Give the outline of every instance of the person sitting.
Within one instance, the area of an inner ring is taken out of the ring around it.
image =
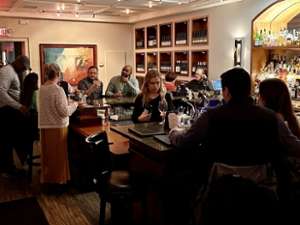
[[[160,121],[162,120],[162,116],[159,110],[159,104],[161,101],[165,101],[165,92],[163,86],[162,79],[158,71],[154,70],[149,70],[146,75],[144,81],[141,92],[136,98],[134,105],[134,109],[132,119],[135,123],[144,122],[149,122]]]
[[[176,86],[175,82],[177,77],[177,74],[173,72],[169,71],[170,72],[167,72],[165,76],[165,80],[164,84],[167,91],[170,92],[175,92],[176,90]]]
[[[264,106],[274,111],[278,117],[279,123],[279,132],[282,143],[286,146],[289,155],[295,157],[300,158],[300,127],[297,119],[293,111],[291,99],[288,88],[284,82],[279,79],[274,78],[270,79],[267,79],[261,82],[259,86],[259,104]]]
[[[132,67],[129,65],[125,65],[122,69],[121,75],[115,76],[111,79],[106,90],[105,95],[111,97],[133,97],[137,96],[140,90],[139,89],[139,85],[138,81],[132,74]]]
[[[79,81],[78,86],[78,90],[80,90],[84,91],[84,94],[87,95],[87,99],[90,100],[98,99],[102,97],[103,89],[103,84],[98,78],[98,68],[95,66],[90,66],[88,69],[87,74],[88,72],[87,77]]]
[[[192,124],[191,128],[185,130],[177,128],[172,129],[169,134],[170,142],[183,153],[192,154],[199,145],[201,145],[202,153],[199,157],[202,161],[207,161],[207,171],[216,162],[227,164],[233,166],[240,166],[261,165],[267,163],[271,163],[276,172],[277,178],[279,177],[278,194],[280,199],[285,199],[287,196],[287,189],[289,184],[286,163],[285,165],[286,156],[282,145],[280,141],[278,129],[278,120],[274,112],[254,104],[254,100],[250,97],[251,91],[251,79],[249,73],[241,68],[234,68],[227,71],[221,75],[222,93],[225,104],[209,110],[205,112]],[[207,181],[207,173],[201,174],[202,171],[198,170],[194,172],[203,178],[197,177],[205,182]]]
[[[198,68],[195,73],[194,75],[194,79],[188,82],[185,86],[186,87],[191,90],[195,92],[202,91],[200,90],[204,90],[208,91],[213,90],[211,82],[208,80],[207,76],[204,72],[204,69],[202,68]]]

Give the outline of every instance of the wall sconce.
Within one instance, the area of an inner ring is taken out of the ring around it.
[[[234,56],[234,66],[241,66],[242,62],[242,39],[235,39],[235,43]]]

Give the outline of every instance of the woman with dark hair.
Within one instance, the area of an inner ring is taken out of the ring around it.
[[[29,73],[25,78],[23,82],[23,90],[21,91],[20,102],[23,105],[27,107],[28,111],[26,114],[27,125],[26,125],[29,130],[28,135],[30,135],[30,141],[33,141],[30,143],[32,146],[32,142],[36,140],[39,140],[38,121],[37,106],[37,100],[38,80],[38,74],[34,73]]]
[[[35,73],[29,73],[25,78],[23,82],[23,89],[21,93],[20,99],[20,103],[28,108],[29,110],[32,109],[36,110],[36,96],[38,88],[38,75]]]
[[[298,121],[293,111],[290,94],[288,89],[285,83],[281,80],[276,78],[268,79],[261,82],[259,86],[259,103],[264,106],[274,111],[279,119],[279,127],[280,137],[283,144],[288,147],[289,153],[296,157],[300,157],[300,129]]]

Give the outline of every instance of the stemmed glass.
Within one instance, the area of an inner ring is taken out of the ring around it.
[[[162,121],[158,124],[163,125],[164,125],[165,121],[166,113],[168,109],[168,105],[166,100],[164,99],[162,99],[159,103],[158,107],[161,117],[162,117]]]

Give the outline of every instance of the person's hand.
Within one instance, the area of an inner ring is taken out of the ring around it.
[[[169,131],[169,136],[176,135],[176,134],[185,132],[185,129],[184,128],[180,128],[177,126],[173,128]]]
[[[116,97],[122,97],[123,95],[121,91],[119,91],[112,96]]]
[[[98,87],[100,87],[101,83],[99,80],[94,80],[93,83],[95,85]]]
[[[125,75],[127,76],[123,75],[121,77],[123,82],[125,82],[125,83],[129,82],[129,76]]]
[[[151,117],[151,113],[150,113],[146,110],[144,111],[143,112],[138,118],[138,121],[142,122],[146,122],[150,121]]]

